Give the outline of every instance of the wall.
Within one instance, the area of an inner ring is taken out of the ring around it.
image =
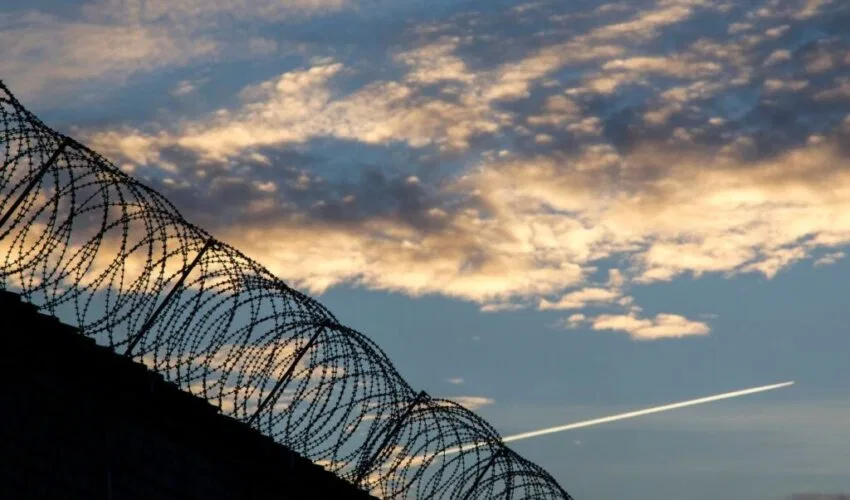
[[[0,290],[0,465],[0,498],[114,499],[119,500],[142,499],[223,499],[373,498],[369,495],[238,421],[222,415],[208,402],[183,392],[144,367],[79,334],[77,330],[39,312],[35,306],[22,302],[17,295]]]

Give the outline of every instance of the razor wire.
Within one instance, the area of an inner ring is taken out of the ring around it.
[[[189,222],[160,194],[130,177],[91,149],[49,128],[25,108],[0,81],[0,144],[3,150],[0,172],[0,288],[12,289],[47,312],[75,325],[81,333],[147,366],[183,390],[210,401],[224,413],[247,424],[339,476],[381,498],[510,499],[572,498],[547,472],[510,450],[491,426],[463,406],[414,391],[398,373],[384,352],[363,334],[341,324],[321,303],[288,286],[258,263]]]

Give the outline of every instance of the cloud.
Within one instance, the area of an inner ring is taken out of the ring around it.
[[[828,21],[838,4],[779,2],[756,7],[695,0],[662,0],[640,9],[625,5],[556,12],[549,6],[490,13],[472,12],[406,29],[378,55],[329,50],[328,54],[301,54],[295,67],[280,66],[245,85],[225,107],[195,116],[172,116],[159,122],[81,130],[88,143],[167,194],[189,216],[298,286],[317,292],[345,283],[414,295],[437,294],[476,302],[484,312],[531,308],[576,311],[561,324],[624,331],[638,338],[705,334],[709,326],[671,313],[645,318],[634,302],[632,288],[686,276],[760,274],[768,279],[799,262],[850,243],[848,138],[850,134],[850,100],[842,89],[850,50]],[[87,23],[136,23],[163,39],[198,40],[164,28],[196,15],[209,20],[222,13],[243,20],[253,15],[236,2],[184,3],[174,9],[174,22],[160,6],[137,12],[118,2],[97,22],[92,11]],[[212,85],[181,75],[169,88],[177,94],[200,96]],[[695,29],[720,12],[731,23],[714,31]],[[325,11],[348,7],[333,3],[293,5],[295,9]],[[602,306],[615,310],[599,317],[586,309]],[[606,284],[594,279],[605,270],[612,273]],[[505,41],[493,41],[498,29],[505,29]],[[676,52],[665,49],[675,39]]]
[[[236,233],[228,229],[218,231],[224,239],[239,245],[250,255],[260,258],[275,273],[313,291],[321,291],[347,280],[374,288],[403,291],[414,296],[435,293],[483,303],[512,295],[535,295],[561,288],[566,283],[578,283],[583,277],[581,266],[563,263],[550,267],[537,268],[534,256],[522,252],[515,242],[508,242],[501,248],[490,248],[489,243],[498,240],[503,232],[495,223],[488,227],[472,215],[459,215],[451,228],[431,234],[423,234],[413,228],[387,221],[370,221],[358,227],[339,227],[335,228],[302,226],[295,221],[289,223],[279,222],[273,227],[244,228]],[[481,239],[473,237],[476,229]]]
[[[198,85],[202,83],[201,81],[180,80],[177,84],[171,91],[170,94],[176,97],[180,97],[196,92],[198,88]]]
[[[457,36],[441,36],[410,49],[397,51],[391,61],[407,69],[400,80],[375,80],[344,96],[334,95],[332,78],[350,78],[355,70],[338,60],[323,59],[244,90],[242,107],[234,111],[222,110],[194,122],[185,122],[171,130],[162,130],[150,144],[151,150],[177,145],[189,148],[208,158],[224,159],[258,146],[302,143],[314,137],[333,137],[375,144],[402,141],[416,148],[434,144],[444,151],[463,150],[478,136],[496,134],[514,125],[513,114],[500,106],[506,102],[527,98],[543,79],[567,66],[583,65],[623,55],[625,47],[607,42],[631,31],[626,25],[611,32],[596,30],[561,43],[548,44],[535,48],[518,60],[501,63],[492,68],[474,70],[457,54],[470,40]],[[606,66],[695,77],[703,71],[717,71],[717,65],[709,61],[692,61],[686,53],[681,58],[641,57],[612,60]],[[667,6],[658,13],[640,13],[633,27],[638,31],[675,22],[679,17],[670,18]],[[564,96],[553,96],[536,124],[542,123],[554,111],[574,118],[578,109],[566,102]],[[436,95],[423,94],[425,87],[439,85]],[[599,79],[588,88],[612,88]],[[687,13],[676,7],[675,11],[687,17]],[[131,135],[139,135],[139,131],[126,131]]]
[[[690,79],[697,79],[719,72],[722,68],[719,64],[709,61],[690,60],[688,56],[667,55],[663,57],[649,57],[643,56],[624,59],[615,59],[607,62],[602,66],[602,70],[625,70],[643,73],[653,73]]]
[[[502,62],[491,68],[474,68],[458,54],[467,53],[478,37],[439,35],[435,40],[417,41],[418,47],[394,52],[391,61],[407,71],[397,80],[373,80],[351,93],[337,96],[335,81],[357,76],[357,70],[341,61],[327,60],[281,74],[278,80],[270,80],[243,92],[243,105],[238,109],[218,112],[196,121],[183,123],[160,133],[150,146],[155,149],[178,145],[190,148],[205,157],[232,157],[247,149],[267,145],[301,144],[317,137],[333,137],[378,145],[401,141],[415,148],[436,144],[442,151],[466,150],[475,139],[525,128],[503,104],[528,98],[543,87],[557,88],[559,81],[546,79],[565,68],[583,72],[581,85],[565,89],[570,95],[615,94],[626,85],[651,86],[650,78],[661,75],[691,82],[687,87],[675,87],[659,94],[677,101],[647,112],[649,120],[664,124],[690,108],[683,101],[714,96],[732,83],[753,79],[753,67],[766,63],[771,56],[762,56],[760,61],[751,60],[753,43],[767,44],[767,38],[712,42],[710,38],[695,38],[677,54],[633,55],[619,42],[634,35],[644,44],[653,29],[685,23],[702,12],[716,8],[711,2],[659,2],[654,8],[635,13],[629,21],[599,25],[565,41],[536,47],[515,61]],[[563,95],[551,95],[539,115],[527,116],[527,123],[536,127],[566,125],[571,132],[601,132],[599,117],[589,115],[580,103],[571,102]],[[782,72],[775,78],[765,78],[766,91],[798,91],[808,83],[803,80],[787,82]],[[551,130],[540,130],[538,144],[554,143]],[[684,127],[678,133],[683,137],[692,137]],[[828,89],[819,89],[820,95],[831,95]],[[788,50],[773,53],[792,54]],[[840,47],[826,47],[834,52]]]
[[[25,98],[49,98],[51,93],[62,91],[64,98],[70,91],[69,83],[97,83],[102,89],[124,85],[131,77],[168,68],[182,68],[200,62],[210,63],[268,56],[279,49],[277,40],[256,36],[246,37],[234,36],[233,30],[252,26],[246,32],[278,23],[303,21],[305,17],[349,10],[357,5],[349,0],[180,0],[169,2],[154,0],[94,0],[64,9],[55,14],[39,10],[23,9],[0,12],[0,45],[4,54],[0,61],[0,73]],[[294,49],[296,44],[287,44],[288,50]]]
[[[539,310],[564,309],[581,309],[586,307],[590,304],[603,303],[609,303],[620,297],[620,291],[599,288],[586,288],[566,294],[557,303],[550,302],[545,299],[540,300]]]
[[[814,263],[814,267],[820,267],[834,264],[846,256],[845,252],[832,252],[817,259]]]
[[[447,379],[446,378],[446,382],[456,385],[462,384],[464,383],[464,379],[460,377],[455,377]]]
[[[662,313],[652,318],[641,318],[633,314],[621,315],[601,315],[588,319],[591,328],[595,330],[603,330],[622,331],[628,333],[634,340],[653,340],[663,338],[676,338],[680,337],[705,335],[709,333],[710,329],[707,324],[701,322],[689,320],[681,315]]]
[[[506,302],[501,303],[490,303],[482,305],[480,309],[481,312],[490,312],[513,311],[523,309],[525,306],[521,304]]]
[[[666,2],[657,2],[657,9],[647,9],[628,21],[610,24],[597,29],[591,34],[591,38],[602,39],[609,39],[627,37],[635,40],[656,37],[660,28],[684,21],[694,14],[693,6],[708,6],[707,2],[683,0]]]
[[[608,46],[588,47],[571,42],[542,48],[517,62],[503,64],[491,70],[473,73],[454,53],[461,43],[458,37],[445,37],[417,48],[398,52],[393,61],[407,67],[405,77],[399,81],[375,80],[346,95],[339,96],[334,92],[335,80],[352,77],[355,71],[336,59],[324,58],[311,61],[308,66],[285,72],[274,79],[246,87],[240,92],[241,106],[235,110],[219,110],[205,117],[150,134],[130,129],[122,131],[120,135],[143,138],[149,151],[145,161],[157,161],[159,151],[176,146],[192,150],[204,158],[221,161],[233,158],[252,148],[304,143],[312,139],[329,137],[381,145],[401,141],[416,149],[434,145],[442,151],[466,150],[475,137],[496,133],[513,125],[512,114],[499,107],[499,102],[527,97],[534,82],[567,64],[587,62],[621,53],[622,49]],[[121,138],[111,131],[92,135],[90,139],[113,154],[131,156],[135,150],[125,151]],[[554,98],[545,111],[569,112],[569,104],[562,103],[563,98]],[[434,96],[423,95],[424,86],[443,84],[440,94]]]
[[[448,399],[472,411],[475,411],[485,406],[495,404],[495,400],[489,398],[478,396],[456,396],[447,398]]]
[[[83,8],[83,13],[90,19],[121,24],[143,24],[162,23],[177,24],[189,27],[196,27],[214,23],[224,14],[236,20],[256,20],[263,19],[267,21],[281,20],[287,16],[340,10],[354,3],[346,0],[178,0],[166,2],[155,0],[98,0],[86,4]]]
[[[814,95],[814,99],[820,101],[846,101],[850,100],[850,78],[843,77],[835,78],[835,83],[834,87],[820,91]]]
[[[798,19],[807,19],[823,13],[822,8],[836,3],[834,0],[805,0],[802,5],[799,11],[795,12],[793,16]]]
[[[566,318],[559,319],[548,326],[551,328],[559,328],[574,329],[578,328],[588,320],[588,316],[583,313],[574,313]]]
[[[216,42],[207,37],[189,37],[155,26],[105,24],[59,18],[53,15],[32,11],[18,14],[0,15],[0,45],[4,54],[0,61],[0,72],[12,88],[20,90],[21,98],[30,98],[47,90],[62,89],[62,84],[87,80],[101,80],[121,81],[136,73],[180,65],[199,59],[213,56],[217,50]]]
[[[850,500],[850,494],[846,493],[796,493],[788,496],[788,500]]]
[[[148,161],[156,161],[161,150],[176,146],[190,150],[207,159],[225,161],[250,149],[291,144],[302,144],[314,138],[332,138],[379,145],[402,141],[416,148],[432,145],[445,149],[465,149],[474,135],[493,132],[500,128],[504,117],[473,97],[456,102],[452,99],[432,99],[416,97],[416,89],[402,82],[379,81],[371,83],[344,97],[336,99],[332,87],[332,80],[351,76],[351,70],[338,61],[326,60],[305,68],[286,72],[275,79],[247,87],[240,93],[243,100],[241,108],[234,111],[220,110],[198,121],[182,123],[176,131],[161,130],[155,136],[134,130],[123,131],[121,135],[145,138],[150,153]],[[127,156],[120,139],[99,133],[91,139],[113,152]]]
[[[576,329],[582,326],[586,326],[595,331],[612,331],[628,333],[632,339],[641,341],[692,336],[701,336],[709,334],[711,329],[707,323],[690,320],[680,315],[667,313],[661,313],[649,318],[639,316],[642,308],[631,306],[626,314],[608,314],[588,315],[584,313],[574,313],[557,321],[553,326],[569,329]],[[623,305],[631,304],[628,302]]]
[[[217,234],[255,256],[284,277],[317,292],[347,281],[374,288],[401,291],[414,295],[436,293],[483,303],[484,310],[511,309],[517,304],[503,299],[539,297],[542,309],[582,308],[590,304],[611,303],[620,296],[611,289],[583,285],[599,259],[625,257],[619,280],[634,284],[664,281],[686,274],[758,272],[768,277],[805,258],[817,247],[842,245],[850,240],[850,227],[839,209],[849,187],[846,156],[840,150],[838,137],[822,138],[772,157],[748,159],[754,140],[744,135],[735,135],[719,148],[700,146],[690,141],[691,151],[665,141],[643,141],[624,153],[603,142],[586,145],[573,152],[531,156],[490,156],[455,178],[430,186],[438,193],[458,195],[462,203],[442,206],[426,201],[420,212],[441,223],[427,232],[379,211],[353,225],[312,225],[302,210],[239,228],[220,227]],[[368,143],[389,138],[404,138],[405,130],[420,130],[405,137],[412,148],[441,138],[436,128],[408,129],[381,123],[384,104],[395,97],[372,87],[369,113],[361,92],[333,101],[329,81],[347,69],[339,63],[326,62],[244,90],[245,106],[240,112],[219,111],[209,124],[187,125],[180,136],[131,134],[96,135],[94,143],[121,149],[125,157],[149,164],[161,159],[164,148],[151,147],[152,143],[174,144],[221,161],[242,151],[284,141],[303,142],[320,133]],[[268,192],[254,192],[251,207],[265,199],[275,208],[274,185],[265,180]],[[571,114],[578,114],[568,100],[547,100],[544,106]],[[348,127],[352,120],[320,118],[356,114],[371,118]],[[445,114],[428,123],[441,127],[454,122]],[[349,214],[364,197],[354,192],[349,199]],[[555,303],[542,298],[573,288]],[[326,196],[315,200],[320,208],[330,206]],[[381,84],[403,93],[403,85]],[[310,174],[300,173],[302,179],[310,185]]]

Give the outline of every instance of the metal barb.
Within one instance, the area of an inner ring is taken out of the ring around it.
[[[481,470],[466,493],[461,500],[469,500],[481,481],[485,475],[489,470],[495,463],[498,458],[504,453],[504,448],[499,448],[496,452],[492,454],[491,459],[487,463]]]
[[[424,391],[420,391],[414,399],[400,416],[395,421],[387,424],[392,426],[390,430],[385,434],[382,442],[373,452],[369,459],[361,464],[360,468],[355,480],[355,484],[360,485],[362,481],[368,473],[371,468],[373,467],[374,463],[390,442],[398,433],[403,425],[417,405],[424,401],[428,398],[428,394]]]
[[[192,261],[183,271],[178,281],[172,288],[164,299],[139,331],[131,340],[124,354],[129,357],[132,356],[132,351],[140,340],[152,327],[158,317],[177,292],[183,285],[188,275],[196,266],[207,250],[217,243],[213,238],[209,238],[201,249],[196,255]]]
[[[247,421],[248,425],[252,425],[259,416],[262,411],[277,394],[289,381],[297,365],[303,357],[312,347],[320,335],[325,332],[326,327],[330,325],[330,321],[325,321],[308,341],[303,348],[299,350],[294,359],[286,371],[266,397],[260,404],[254,414]]]
[[[60,144],[45,164],[39,170],[23,191],[6,212],[0,219],[0,228],[2,228],[24,200],[34,188],[42,179],[48,170],[58,159],[60,155],[71,142],[69,137],[64,137]],[[1,239],[3,234],[0,234]]]

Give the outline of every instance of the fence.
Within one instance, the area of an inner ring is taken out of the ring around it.
[[[0,81],[0,145],[4,148],[0,173],[0,288],[14,289],[47,312],[78,326],[83,334],[145,364],[181,388],[216,404],[223,412],[246,423],[347,480],[382,498],[445,498],[462,500],[478,498],[571,498],[548,473],[505,446],[494,429],[470,411],[450,401],[436,399],[410,388],[381,349],[359,332],[340,324],[332,313],[315,300],[287,286],[259,264],[184,219],[169,200],[125,174],[91,149],[49,128],[23,106]]]

